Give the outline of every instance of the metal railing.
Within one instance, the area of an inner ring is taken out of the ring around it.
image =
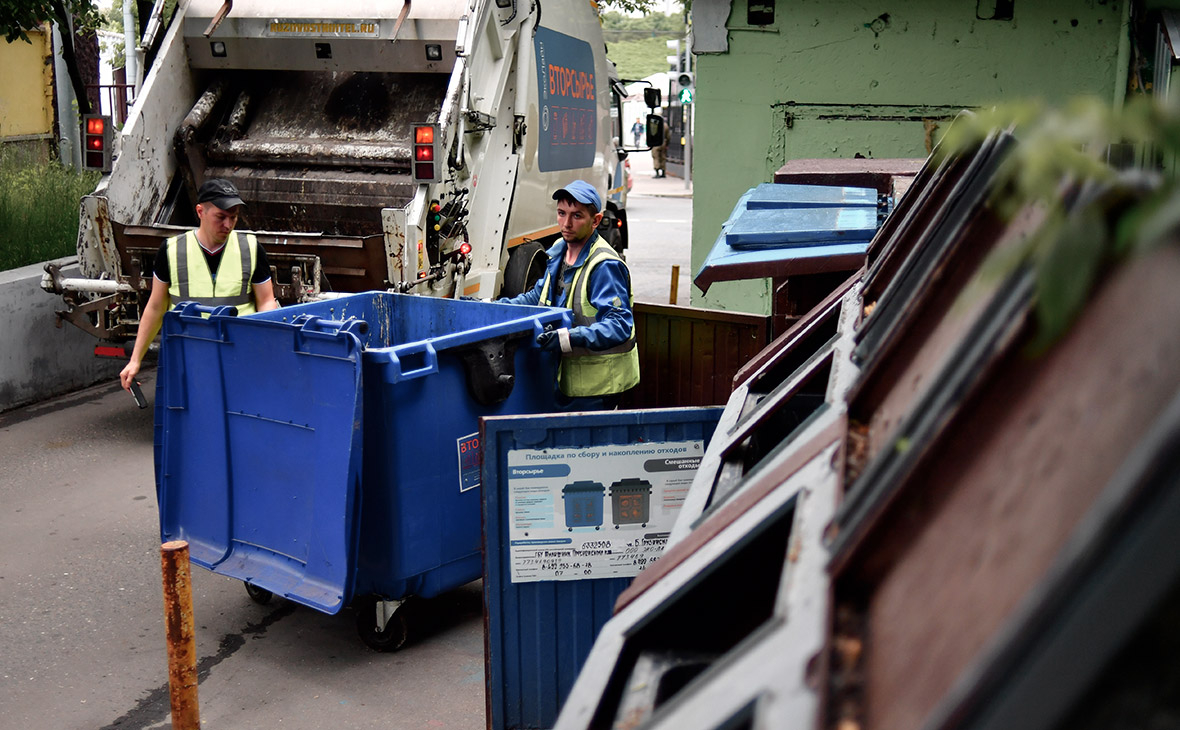
[[[87,84],[87,92],[97,92],[99,99],[99,107],[103,114],[108,114],[112,116],[116,124],[121,125],[125,122],[130,106],[134,103],[135,91],[133,84]]]

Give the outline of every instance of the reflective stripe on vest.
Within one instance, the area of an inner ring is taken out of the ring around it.
[[[184,301],[194,301],[205,306],[235,306],[240,316],[256,312],[249,282],[257,259],[257,240],[253,234],[245,234],[245,247],[236,232],[231,232],[225,243],[215,279],[210,271],[207,261],[194,230],[167,240],[167,250],[172,281],[169,286],[169,294],[174,304]]]
[[[603,350],[594,350],[578,347],[563,355],[559,372],[559,385],[563,394],[572,397],[599,396],[622,392],[638,384],[640,377],[634,322],[629,337],[622,344]],[[597,322],[597,310],[589,300],[589,281],[592,269],[605,260],[623,261],[606,241],[596,236],[584,264],[575,272],[566,301],[573,313],[575,326],[586,326]],[[628,304],[633,307],[633,298],[628,273]]]

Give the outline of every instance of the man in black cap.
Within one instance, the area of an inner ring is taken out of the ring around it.
[[[600,399],[607,408],[617,404],[620,394],[638,384],[640,376],[633,315],[630,277],[627,265],[608,243],[599,236],[596,229],[603,217],[601,196],[593,185],[583,180],[576,180],[554,193],[560,238],[547,252],[549,260],[545,274],[530,291],[502,301],[507,303],[565,307],[573,311],[574,327],[543,333],[536,340],[542,348],[561,351],[561,360],[558,377],[559,393],[573,405],[580,405],[579,399]]]
[[[195,207],[200,226],[195,230],[167,239],[160,247],[155,258],[152,291],[142,314],[130,360],[120,374],[121,385],[127,390],[140,369],[143,356],[159,330],[164,312],[174,303],[192,301],[209,306],[227,305],[236,307],[239,315],[277,308],[268,260],[253,234],[239,236],[234,230],[243,202],[236,187],[226,179],[209,179],[200,186]]]

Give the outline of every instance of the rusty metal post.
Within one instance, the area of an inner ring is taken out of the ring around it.
[[[673,265],[671,272],[671,283],[669,304],[673,305],[677,305],[678,295],[679,265]]]
[[[162,544],[161,558],[166,629],[172,721],[173,730],[200,730],[197,688],[196,653],[188,542],[184,541],[173,541]]]

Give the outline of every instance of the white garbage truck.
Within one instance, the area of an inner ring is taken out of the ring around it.
[[[41,286],[64,299],[57,316],[112,344],[131,341],[150,290],[155,253],[163,239],[195,225],[195,191],[206,178],[226,178],[236,185],[247,203],[237,227],[257,234],[272,266],[276,295],[284,304],[311,300],[337,292],[389,290],[439,296],[488,298],[525,291],[544,271],[544,249],[558,236],[551,193],[575,178],[587,179],[609,200],[600,231],[620,252],[628,246],[619,111],[625,90],[607,56],[596,4],[586,0],[435,0],[310,2],[306,0],[190,0],[181,4],[161,32],[149,70],[125,124],[114,138],[113,159],[94,193],[82,199],[78,242],[79,276],[48,267]]]

